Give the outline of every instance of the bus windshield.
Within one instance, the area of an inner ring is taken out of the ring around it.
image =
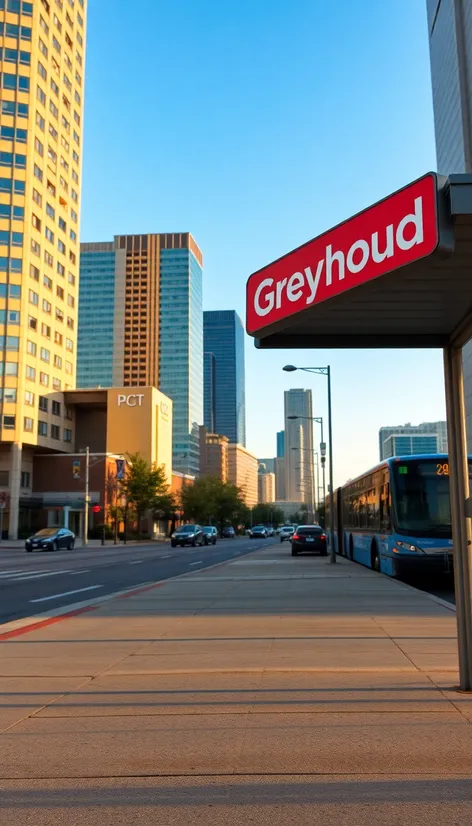
[[[395,483],[395,509],[397,529],[402,532],[416,535],[431,536],[437,535],[451,537],[451,516],[449,486],[449,469],[447,461],[432,460],[430,461],[408,461],[395,463],[393,467]]]

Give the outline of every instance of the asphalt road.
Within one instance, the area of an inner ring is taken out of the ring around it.
[[[255,551],[272,543],[271,539],[252,540],[244,538],[219,540],[215,546],[171,548],[170,543],[95,547],[77,548],[72,551],[40,552],[28,554],[23,550],[0,550],[0,624],[52,610],[150,582],[165,579],[206,567]]]

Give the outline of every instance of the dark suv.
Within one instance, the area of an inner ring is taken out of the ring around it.
[[[327,556],[327,538],[325,533],[321,527],[317,525],[314,526],[304,525],[298,527],[291,538],[292,556],[294,556],[301,552],[316,552],[323,556]]]
[[[203,530],[204,540],[205,545],[211,544],[216,545],[217,539],[217,529],[213,526],[206,526],[201,530]]]
[[[202,529],[199,525],[189,524],[185,524],[177,529],[173,534],[171,538],[171,547],[190,545],[194,546],[198,545],[203,546],[205,542],[204,535]]]

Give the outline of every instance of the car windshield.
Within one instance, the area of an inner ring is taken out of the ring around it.
[[[58,529],[59,528],[46,528],[37,532],[37,533],[34,535],[38,537],[51,536],[57,533]]]
[[[398,530],[415,535],[436,536],[451,536],[451,517],[450,500],[449,467],[447,461],[431,460],[427,461],[411,461],[399,462],[394,465],[394,501],[397,526]],[[471,475],[472,467],[469,462],[469,476]]]
[[[186,533],[191,533],[195,532],[195,525],[185,525],[177,529],[181,532]]]
[[[210,526],[206,526],[202,529],[204,533],[209,533],[213,532],[214,528]]]
[[[252,529],[255,530],[265,530],[267,529],[263,526],[256,526]]]

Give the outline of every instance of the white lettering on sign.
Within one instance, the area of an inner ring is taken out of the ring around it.
[[[117,398],[117,403],[119,407],[126,405],[130,407],[142,406],[142,401],[144,397],[144,394],[133,394],[127,395],[123,394],[119,394]]]
[[[414,198],[414,211],[404,216],[395,228],[393,223],[388,225],[381,231],[375,231],[370,235],[370,239],[360,238],[352,243],[346,252],[335,248],[330,244],[325,247],[324,256],[317,262],[314,276],[312,267],[308,266],[301,271],[297,271],[288,277],[277,281],[270,277],[263,279],[256,289],[254,296],[254,310],[257,316],[262,317],[284,306],[285,302],[296,303],[305,295],[305,305],[309,306],[314,302],[324,274],[324,287],[330,287],[335,280],[343,281],[348,273],[356,275],[362,272],[371,258],[377,265],[387,259],[395,257],[397,250],[407,251],[424,242],[423,197]]]

